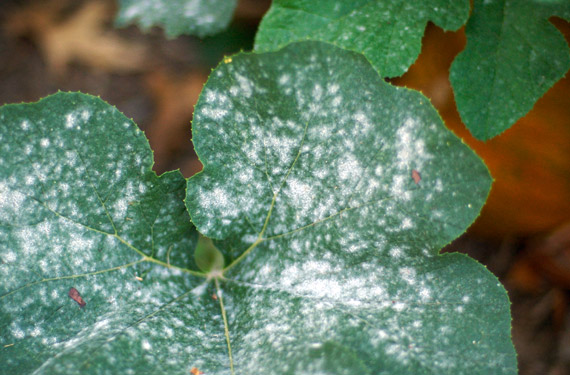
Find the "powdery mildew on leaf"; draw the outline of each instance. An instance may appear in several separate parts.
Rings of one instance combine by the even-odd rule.
[[[402,75],[416,59],[421,49],[421,39],[428,20],[447,30],[456,30],[466,22],[469,14],[469,1],[446,0],[410,1],[390,0],[386,1],[370,0],[277,0],[272,2],[272,6],[261,22],[256,38],[255,49],[261,52],[276,50],[291,42],[306,40],[315,40],[329,42],[341,47],[364,54],[383,76],[393,77]]]
[[[6,282],[0,285],[0,362],[9,372],[84,374],[187,373],[195,370],[213,374],[254,373],[360,374],[433,372],[442,373],[506,374],[516,372],[516,362],[509,336],[509,311],[505,292],[490,273],[470,259],[459,255],[435,256],[438,248],[464,230],[480,209],[491,183],[485,167],[465,146],[448,132],[422,95],[386,85],[361,56],[321,43],[302,43],[270,55],[239,54],[212,73],[196,111],[193,137],[206,169],[188,182],[187,205],[199,229],[218,240],[229,261],[214,289],[194,267],[190,256],[196,237],[182,203],[184,181],[177,171],[158,177],[150,170],[152,160],[146,139],[125,117],[98,99],[79,94],[58,94],[33,105],[9,105],[0,110],[0,275]],[[73,287],[86,303],[81,310],[68,294]],[[421,185],[413,181],[412,170],[422,173]],[[227,340],[232,343],[233,357],[228,356]]]
[[[308,42],[291,45],[276,53],[235,55],[231,64],[221,64],[212,74],[197,105],[193,125],[194,144],[205,170],[189,180],[186,202],[193,221],[201,232],[216,239],[228,258],[235,260],[224,270],[223,288],[236,373],[284,374],[289,373],[366,373],[511,374],[516,372],[516,360],[510,338],[510,320],[507,296],[495,277],[471,259],[460,255],[436,256],[438,250],[465,230],[477,215],[488,193],[491,181],[483,163],[444,127],[432,106],[418,93],[387,85],[362,56],[323,43]],[[414,170],[422,176],[418,185],[412,176]]]
[[[426,243],[427,252],[432,254],[461,233],[477,214],[488,191],[488,172],[474,154],[444,128],[439,117],[424,97],[417,93],[385,84],[367,64],[357,70],[347,65],[346,56],[322,52],[324,44],[314,43],[315,53],[289,48],[281,54],[239,55],[240,63],[224,64],[213,73],[196,110],[194,130],[195,147],[205,165],[205,171],[192,179],[187,199],[193,221],[206,236],[219,239],[234,235],[261,233],[270,207],[272,212],[265,229],[267,237],[284,234],[329,218],[341,218],[344,212],[357,210],[361,217],[378,216],[370,230],[377,236],[377,226],[385,231]],[[423,174],[423,186],[418,186],[410,175],[414,169]],[[239,82],[246,75],[256,80],[256,84]],[[456,188],[462,185],[471,186],[470,192]],[[350,57],[363,64],[353,53]]]
[[[482,140],[487,140],[503,132],[531,110],[535,103],[557,81],[563,77],[570,67],[570,55],[568,46],[563,36],[548,19],[554,15],[570,21],[570,2],[566,1],[482,0],[476,0],[472,15],[466,27],[467,44],[465,49],[454,61],[450,70],[450,78],[454,91],[458,109],[463,121],[475,137]]]
[[[209,294],[202,278],[189,275],[193,266],[191,252],[196,242],[196,234],[183,204],[185,181],[178,171],[157,177],[151,169],[152,155],[146,139],[131,121],[100,99],[80,94],[59,93],[31,105],[7,105],[0,110],[0,285],[0,368],[7,373],[67,374],[138,373],[170,373],[195,366],[225,369],[228,363],[223,334],[223,326],[217,306],[209,304]],[[81,294],[86,306],[78,308],[77,295],[72,288]],[[211,355],[205,359],[200,352],[207,352]],[[167,259],[173,267],[168,270]]]
[[[173,37],[183,34],[190,34],[202,37],[220,32],[226,28],[230,22],[238,0],[119,0],[120,7],[117,17],[117,24],[122,25],[137,23],[144,31],[153,26],[162,26],[169,37]]]
[[[228,282],[227,307],[232,330],[234,358],[237,373],[265,369],[268,374],[298,372],[321,373],[332,362],[325,349],[328,344],[338,345],[341,353],[358,358],[363,364],[363,373],[376,374],[381,369],[389,373],[432,372],[444,374],[468,373],[473,374],[516,373],[514,354],[504,341],[489,338],[504,336],[509,329],[508,309],[504,305],[505,294],[498,282],[488,279],[488,272],[463,256],[448,256],[428,262],[407,259],[409,263],[386,266],[387,257],[375,258],[374,248],[369,248],[367,260],[355,263],[353,257],[344,255],[342,249],[330,245],[320,246],[314,235],[305,236],[300,252],[288,253],[288,260],[277,260],[280,249],[289,249],[296,241],[276,241],[257,251],[270,254],[259,259],[265,265],[257,266],[258,262],[248,262],[243,266],[252,272],[236,281]],[[293,358],[281,363],[278,369],[273,366],[276,358]],[[483,312],[492,321],[485,323],[479,319]],[[340,367],[346,371],[355,367]]]

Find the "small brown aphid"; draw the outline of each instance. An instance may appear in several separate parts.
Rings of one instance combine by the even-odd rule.
[[[211,297],[212,297],[213,300],[217,300],[218,298],[216,293],[213,293]]]
[[[194,367],[190,370],[191,375],[192,374],[193,375],[201,375],[205,373],[201,371],[198,368]]]
[[[416,184],[419,184],[421,177],[418,171],[414,169],[412,171],[411,175],[413,179]]]
[[[83,308],[86,304],[86,303],[82,298],[77,290],[73,287],[71,287],[68,293],[68,296],[73,299],[73,300],[79,304],[80,308]]]

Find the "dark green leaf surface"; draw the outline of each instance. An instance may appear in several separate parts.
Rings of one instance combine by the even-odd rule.
[[[274,0],[270,9],[261,22],[256,38],[255,49],[259,51],[269,51],[276,50],[291,42],[305,40],[314,40],[330,42],[338,46],[364,54],[383,76],[393,77],[402,75],[416,59],[421,49],[421,41],[427,21],[431,21],[447,30],[456,30],[466,22],[469,14],[469,0],[438,0],[420,1],[380,0]]]
[[[516,358],[510,338],[510,318],[507,294],[494,276],[476,262],[460,254],[437,255],[439,249],[464,231],[477,216],[487,196],[491,181],[487,170],[479,158],[444,127],[435,110],[420,93],[386,84],[362,55],[317,42],[292,44],[277,53],[236,55],[219,66],[210,76],[195,110],[193,130],[195,148],[204,165],[204,171],[189,179],[186,204],[198,231],[216,240],[227,260],[221,285],[224,295],[235,374],[516,374]]]
[[[120,7],[116,22],[121,26],[133,23],[138,24],[144,31],[153,26],[162,26],[169,37],[173,37],[183,34],[197,35],[201,37],[217,33],[225,29],[231,21],[237,0],[119,0]]]
[[[227,368],[228,359],[219,307],[212,303],[203,278],[194,276],[192,254],[197,237],[183,203],[186,182],[178,171],[157,177],[152,170],[152,154],[145,136],[130,120],[100,99],[82,94],[59,93],[34,104],[9,105],[0,109],[0,367],[2,374],[187,374],[192,366],[205,366],[212,369]],[[87,304],[82,308],[67,295],[70,288],[75,288]]]
[[[451,67],[450,78],[455,94],[458,109],[463,121],[476,138],[486,140],[502,133],[528,112],[539,98],[570,69],[570,56],[567,44],[559,31],[547,19],[554,15],[570,20],[570,2],[563,0],[542,1],[510,0],[475,0],[472,15],[466,27],[467,43],[466,49],[456,59]]]

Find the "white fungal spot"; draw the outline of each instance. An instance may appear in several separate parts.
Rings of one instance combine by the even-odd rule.
[[[152,346],[149,341],[145,339],[146,340],[142,340],[141,345],[142,349],[146,351],[148,351],[152,350]]]
[[[328,86],[327,91],[329,95],[333,95],[337,93],[339,91],[340,87],[338,84],[335,83]]]
[[[75,125],[75,115],[72,113],[67,113],[65,117],[65,124],[66,128],[73,128]]]
[[[412,220],[409,218],[407,217],[402,220],[401,229],[409,229],[414,227]]]
[[[413,286],[416,282],[416,272],[414,268],[408,267],[403,267],[399,269],[400,278],[401,277],[407,283]]]
[[[249,79],[242,75],[238,73],[235,73],[235,77],[237,80],[243,94],[246,98],[250,98],[253,92],[253,84]]]
[[[306,211],[312,206],[313,198],[313,191],[310,185],[299,180],[294,178],[289,178],[287,188],[284,192],[287,196],[289,196],[293,204],[302,211]]]
[[[338,170],[338,174],[341,180],[347,180],[351,179],[353,180],[359,177],[362,172],[359,161],[352,155],[349,154],[343,159],[339,162],[337,170]]]
[[[279,84],[284,85],[286,85],[290,80],[290,75],[288,74],[284,74],[280,76],[278,80]]]

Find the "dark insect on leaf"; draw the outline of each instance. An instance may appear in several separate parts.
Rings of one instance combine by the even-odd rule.
[[[412,171],[411,175],[413,179],[416,184],[419,184],[421,177],[418,171],[414,169]]]
[[[80,308],[83,308],[86,304],[86,303],[82,298],[76,288],[71,287],[68,293],[69,297],[71,298],[79,304]]]

